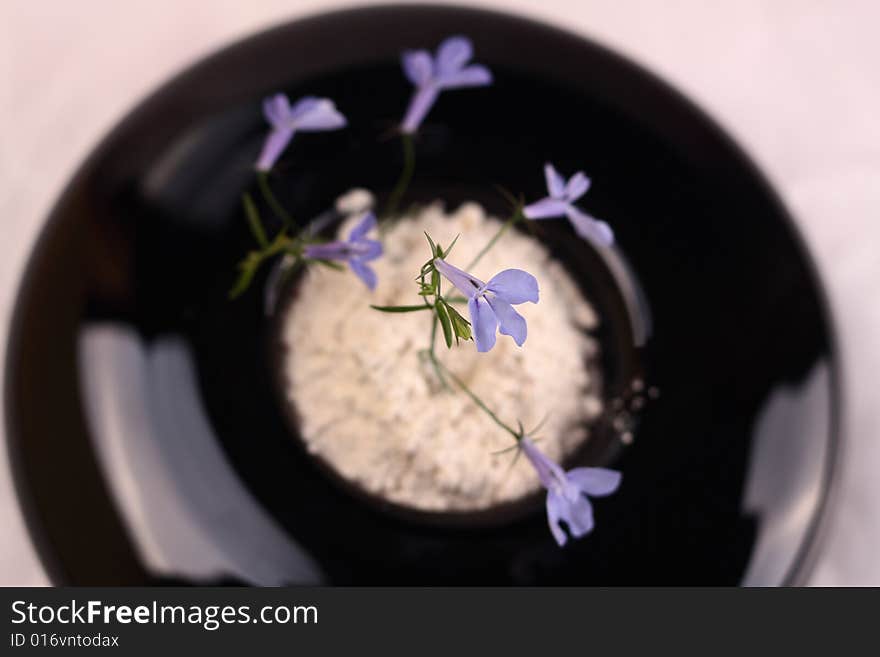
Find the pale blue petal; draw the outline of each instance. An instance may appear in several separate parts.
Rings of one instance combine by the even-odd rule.
[[[546,502],[546,509],[549,527],[557,544],[561,547],[565,545],[567,541],[567,536],[560,524],[560,520],[562,520],[566,505],[566,501],[556,493],[552,491],[548,491]]]
[[[372,212],[366,212],[363,216],[360,222],[353,228],[348,237],[348,241],[356,241],[360,240],[371,230],[377,225],[375,214]]]
[[[320,102],[320,99],[314,96],[306,96],[299,99],[290,109],[288,113],[288,116],[291,121],[295,121],[312,111],[316,105]]]
[[[286,125],[290,112],[290,106],[288,98],[283,94],[279,94],[264,98],[263,105],[263,111],[265,119],[274,127],[278,128]]]
[[[454,36],[448,38],[441,43],[437,50],[436,63],[436,72],[438,76],[444,75],[461,69],[473,56],[473,48],[471,42],[468,38],[461,36]]]
[[[614,235],[612,230],[606,223],[596,219],[572,205],[567,208],[567,215],[577,233],[583,238],[597,245],[608,247],[614,242]]]
[[[560,199],[564,197],[565,191],[565,179],[559,174],[551,163],[546,163],[544,169],[546,183],[549,195],[554,198]]]
[[[401,125],[401,131],[410,134],[415,133],[437,99],[438,89],[434,84],[429,85],[417,88],[413,94],[406,114]]]
[[[294,135],[294,131],[289,128],[283,127],[273,129],[266,138],[260,155],[256,164],[256,169],[260,171],[268,171],[273,167],[277,160],[283,152]]]
[[[493,80],[492,74],[486,66],[476,65],[472,65],[458,71],[438,76],[437,81],[438,85],[444,89],[450,89],[468,87],[486,86],[491,84]]]
[[[566,500],[568,504],[562,507],[563,517],[569,526],[569,530],[573,537],[579,538],[589,533],[594,528],[594,522],[592,506],[588,499],[584,495],[579,495],[573,500]]]
[[[303,252],[306,258],[321,260],[348,260],[351,256],[350,244],[339,241],[322,244],[315,244],[307,246]]]
[[[616,491],[620,484],[622,477],[620,472],[604,468],[583,467],[572,469],[566,473],[567,479],[584,493],[594,497],[610,495]]]
[[[379,258],[383,253],[383,247],[381,242],[377,240],[367,239],[363,239],[351,245],[356,249],[357,258],[363,261],[370,261]]]
[[[418,87],[423,86],[433,77],[434,73],[433,61],[430,54],[424,50],[418,50],[416,51],[407,51],[402,54],[402,67],[406,76],[412,84]]]
[[[527,458],[535,469],[543,486],[549,489],[557,482],[564,480],[564,473],[559,465],[554,462],[541,452],[527,436],[520,439],[520,447]]]
[[[591,183],[589,178],[582,172],[576,172],[569,180],[565,188],[564,195],[565,199],[569,202],[573,202],[585,194],[589,188]]]
[[[333,130],[345,127],[347,123],[345,118],[337,109],[332,101],[328,99],[316,99],[296,115],[291,118],[297,130],[306,131],[322,131]],[[296,106],[292,112],[296,112]]]
[[[525,319],[508,303],[498,298],[490,299],[487,296],[487,300],[498,321],[500,331],[502,334],[511,336],[518,346],[522,346],[527,337],[527,324]]]
[[[569,206],[565,201],[549,197],[547,197],[523,208],[523,213],[526,218],[534,220],[566,216]]]
[[[375,289],[377,282],[377,276],[374,270],[364,263],[359,259],[356,258],[349,261],[349,265],[354,272],[367,286],[371,290]]]
[[[497,318],[494,313],[485,300],[478,298],[471,298],[468,303],[468,307],[470,316],[474,339],[478,352],[487,352],[493,347],[496,341]]]
[[[439,258],[434,259],[434,267],[446,278],[463,294],[469,298],[473,298],[476,293],[485,285],[483,282],[460,269],[450,264]]]
[[[526,302],[539,303],[539,293],[538,282],[534,276],[524,271],[516,269],[507,269],[493,276],[486,285],[486,289],[492,292],[500,299],[510,304],[518,304]]]

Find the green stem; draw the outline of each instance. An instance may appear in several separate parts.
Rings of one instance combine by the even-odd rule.
[[[521,438],[520,434],[505,423],[459,378],[441,363],[438,362],[438,366],[444,370],[449,378],[482,410],[501,428],[508,432],[518,442]]]
[[[514,224],[523,218],[520,207],[518,207],[511,216],[504,223],[490,240],[483,248],[465,268],[468,271],[472,270],[481,259]]]
[[[433,313],[432,326],[430,340],[430,344],[427,352],[439,381],[445,390],[451,390],[443,375],[442,369],[444,369],[442,365],[437,358],[434,350],[436,340],[437,328],[439,321],[437,315]]]
[[[266,259],[284,251],[292,251],[296,245],[296,240],[291,238],[285,234],[283,229],[262,253],[263,259]],[[293,255],[297,254],[291,253]]]
[[[258,184],[264,199],[274,213],[283,223],[284,231],[297,224],[288,212],[284,208],[274,195],[269,184],[267,173],[260,170],[257,174]]]
[[[384,217],[393,217],[396,213],[401,200],[407,189],[411,181],[414,172],[415,164],[415,150],[412,136],[404,133],[401,137],[402,141],[404,162],[402,172],[395,186],[389,196],[384,213]]]
[[[432,305],[426,303],[422,304],[405,306],[380,306],[371,304],[370,307],[375,310],[388,313],[407,313],[433,309]]]

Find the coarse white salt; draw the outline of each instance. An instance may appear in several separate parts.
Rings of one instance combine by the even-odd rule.
[[[442,389],[433,369],[418,352],[428,347],[432,313],[387,314],[371,309],[368,305],[411,305],[420,302],[415,276],[430,254],[424,232],[446,247],[460,233],[460,238],[447,260],[463,269],[500,228],[499,221],[487,217],[481,207],[469,202],[450,215],[437,203],[396,224],[384,236],[385,255],[372,263],[380,282],[372,294],[349,271],[339,272],[316,266],[308,268],[281,320],[286,394],[298,417],[300,432],[308,450],[363,491],[420,511],[480,510],[522,498],[541,487],[536,474],[525,458],[514,459],[515,451],[496,453],[514,445],[512,437],[492,422],[462,391]],[[563,460],[587,439],[587,424],[601,412],[597,376],[597,342],[587,333],[597,325],[597,316],[561,264],[551,258],[545,246],[527,235],[511,230],[483,257],[471,273],[485,281],[503,269],[516,268],[530,272],[539,280],[540,302],[515,307],[528,321],[528,339],[520,349],[509,336],[499,335],[496,345],[489,353],[478,354],[472,341],[447,349],[439,330],[435,348],[441,362],[459,377],[509,426],[521,421],[527,431],[541,423],[538,446],[553,459]],[[353,225],[349,222],[338,231],[344,237]],[[459,305],[460,312],[467,318],[466,305]],[[447,297],[452,287],[444,280]]]

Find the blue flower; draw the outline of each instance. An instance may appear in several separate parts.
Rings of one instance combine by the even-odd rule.
[[[324,98],[304,97],[291,107],[289,100],[284,94],[277,94],[263,100],[263,112],[272,129],[266,139],[255,168],[260,171],[267,171],[271,169],[297,131],[308,132],[325,131],[338,129],[346,126],[346,119],[336,108],[332,101]]]
[[[374,271],[365,263],[379,258],[383,253],[383,248],[381,242],[366,238],[366,234],[376,226],[376,217],[372,212],[368,212],[350,233],[347,240],[307,246],[304,251],[304,256],[311,259],[322,260],[333,260],[347,262],[355,274],[366,284],[369,289],[373,290],[377,283],[377,277]]]
[[[407,77],[416,88],[401,127],[402,132],[411,134],[417,131],[420,125],[442,90],[489,85],[492,81],[492,74],[486,67],[479,65],[466,65],[473,55],[472,45],[469,39],[459,36],[448,38],[440,44],[434,58],[427,50],[407,51],[402,54],[402,67]]]
[[[527,321],[513,308],[513,304],[520,304],[528,301],[536,304],[539,299],[538,283],[534,276],[521,270],[513,269],[504,270],[493,277],[486,283],[438,258],[433,261],[436,269],[444,276],[463,294],[468,298],[468,307],[475,342],[478,352],[488,352],[496,343],[496,329],[500,329],[501,333],[512,337],[518,346],[522,346],[527,336]]]
[[[598,220],[573,205],[575,201],[585,194],[590,186],[590,181],[583,172],[577,172],[567,181],[556,171],[552,164],[546,163],[545,168],[545,175],[549,196],[525,207],[522,212],[527,218],[535,220],[567,216],[577,233],[585,239],[599,245],[610,246],[614,240],[613,232],[605,222]]]
[[[567,537],[560,523],[564,520],[572,537],[579,538],[589,533],[594,528],[594,521],[592,507],[587,495],[595,497],[609,495],[615,492],[619,486],[622,476],[618,471],[602,468],[587,467],[575,468],[566,472],[561,467],[538,450],[528,437],[523,436],[519,443],[522,450],[535,469],[543,486],[547,489],[546,508],[550,529],[557,543],[562,546],[566,543]]]

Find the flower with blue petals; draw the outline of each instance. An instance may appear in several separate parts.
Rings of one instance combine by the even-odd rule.
[[[481,65],[467,64],[474,54],[470,40],[461,36],[454,36],[446,39],[440,44],[434,57],[426,50],[408,51],[402,54],[402,65],[404,72],[415,88],[407,113],[401,125],[402,132],[409,134],[416,132],[441,91],[450,89],[485,86],[492,83],[492,75],[488,68]]]
[[[468,298],[468,307],[475,344],[479,352],[488,352],[496,343],[496,330],[512,337],[518,346],[522,346],[527,336],[527,322],[512,306],[526,302],[538,303],[539,297],[538,283],[534,276],[524,271],[516,269],[507,269],[497,274],[486,283],[437,257],[433,262],[435,268]]]
[[[567,541],[567,536],[560,523],[565,522],[572,537],[579,538],[589,533],[595,527],[592,506],[587,496],[597,497],[609,495],[615,492],[620,484],[622,477],[620,472],[604,468],[582,467],[565,471],[555,462],[542,453],[526,435],[519,440],[520,447],[536,471],[543,486],[547,489],[546,510],[550,529],[557,543],[562,547]]]
[[[311,132],[335,130],[346,126],[346,118],[337,110],[333,101],[325,98],[304,97],[291,106],[287,97],[283,94],[276,94],[263,100],[264,115],[272,129],[267,137],[256,165],[257,171],[267,171],[272,168],[293,137],[296,132]]]
[[[352,271],[366,284],[369,289],[373,290],[377,283],[377,277],[375,271],[365,263],[380,257],[383,253],[383,248],[380,241],[366,238],[367,233],[377,225],[376,218],[373,212],[368,212],[352,230],[346,241],[337,241],[321,244],[315,244],[307,246],[303,253],[306,258],[317,260],[326,260],[347,262]]]
[[[551,163],[546,163],[545,168],[545,177],[549,196],[523,208],[523,213],[527,218],[536,220],[566,216],[578,234],[585,239],[601,246],[610,246],[614,240],[613,232],[607,224],[591,216],[575,206],[574,202],[586,193],[590,186],[590,181],[582,171],[576,172],[567,182],[556,170]]]

